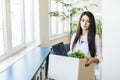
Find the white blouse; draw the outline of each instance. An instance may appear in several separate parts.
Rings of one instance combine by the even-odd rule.
[[[78,49],[82,51],[85,55],[86,56],[91,57],[88,46],[87,36],[81,36],[80,40],[78,40],[72,52],[72,47],[74,39],[75,39],[76,33],[74,34],[73,35],[71,39],[70,47],[70,51],[68,52],[68,56],[69,55],[74,52],[77,51],[78,51]],[[98,58],[100,63],[101,63],[102,59],[103,59],[102,56],[102,44],[101,40],[97,34],[95,37],[96,53],[95,58]],[[101,80],[101,65],[97,64],[95,64],[95,72],[96,80]]]
[[[87,36],[81,36],[80,40],[78,40],[72,52],[72,47],[74,39],[75,39],[76,33],[74,33],[71,39],[70,47],[70,51],[68,53],[69,56],[70,54],[79,50],[81,50],[85,55],[86,56],[91,57],[88,46]],[[96,50],[96,56],[95,57],[99,59],[100,63],[102,59],[102,44],[101,40],[97,34],[95,38]]]

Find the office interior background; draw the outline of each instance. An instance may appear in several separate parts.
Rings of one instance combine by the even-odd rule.
[[[0,73],[12,64],[18,60],[25,55],[23,51],[28,51],[36,46],[50,46],[59,42],[64,42],[65,44],[70,43],[70,30],[69,25],[66,20],[66,22],[60,21],[59,19],[55,18],[51,18],[49,14],[48,13],[53,10],[64,10],[62,6],[58,4],[56,4],[50,0],[0,0],[0,69]],[[98,5],[98,7],[96,8],[91,8],[90,11],[92,11],[96,17],[96,18],[100,18],[102,21],[102,37],[103,47],[102,52],[103,56],[102,69],[102,80],[120,80],[119,71],[120,66],[119,62],[120,50],[120,36],[119,38],[120,30],[119,32],[120,27],[119,23],[120,19],[120,15],[119,5],[120,1],[118,0],[108,1],[110,0],[86,0],[90,3],[88,4],[94,3]],[[79,4],[87,4],[83,2],[81,3],[82,0],[63,0],[69,3],[71,2],[75,4],[79,2]],[[78,20],[77,16],[75,20]]]

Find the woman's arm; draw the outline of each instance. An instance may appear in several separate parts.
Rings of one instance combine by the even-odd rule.
[[[76,34],[75,32],[72,36],[70,43],[70,51],[66,54],[70,55],[72,52],[72,47],[74,39],[75,39]]]
[[[100,63],[102,60],[102,42],[99,36],[97,34],[95,39],[96,49],[96,55],[93,59],[93,57],[86,57],[87,59],[86,65],[87,63],[88,65],[92,63]]]

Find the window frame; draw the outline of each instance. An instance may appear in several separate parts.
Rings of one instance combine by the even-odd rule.
[[[69,28],[66,32],[65,29],[65,22],[61,20],[63,26],[62,29],[62,33],[60,34],[58,33],[59,31],[58,32],[59,28],[58,26],[59,22],[59,18],[55,17],[56,19],[56,27],[57,25],[56,30],[56,34],[52,34],[52,20],[51,22],[52,17],[49,16],[49,40],[51,40],[62,37],[68,35],[69,35],[70,31],[70,30]],[[49,9],[49,12],[51,12],[51,2],[52,0],[49,1],[49,7],[50,5]],[[58,3],[56,3],[56,7],[58,10]],[[64,7],[62,7],[63,9],[64,12]]]
[[[22,13],[21,16],[22,14],[21,18],[22,16],[21,20],[22,18],[21,23],[21,30],[22,28],[21,32],[22,30],[21,34],[22,38],[22,43],[19,45],[15,47],[12,47],[12,37],[11,39],[12,35],[11,26],[11,22],[10,9],[11,9],[10,7],[11,3],[10,5],[10,0],[2,0],[2,11],[3,17],[2,15],[3,22],[2,20],[4,31],[3,30],[4,40],[4,44],[5,50],[4,54],[0,56],[0,61],[5,59],[13,55],[14,54],[16,54],[20,51],[32,45],[33,44],[37,45],[36,46],[41,44],[38,42],[36,44],[36,41],[40,41],[40,39],[38,40],[35,39],[36,35],[39,31],[39,35],[36,36],[39,36],[40,34],[39,30],[40,31],[39,29],[37,32],[36,34],[36,32],[34,28],[40,29],[39,28],[41,27],[37,25],[37,28],[35,24],[35,23],[34,19],[35,21],[34,15],[35,17],[34,13],[35,15],[35,11],[34,9],[36,5],[33,3],[36,1],[32,0],[31,0],[32,2],[31,1],[32,5],[32,10],[30,10],[32,16],[31,17],[32,27],[31,25],[32,30],[31,28],[32,32],[31,30],[32,35],[30,36],[32,36],[32,40],[30,42],[26,42],[25,26],[25,1],[23,0],[21,0],[22,4],[21,5],[21,9],[22,7],[21,12]],[[37,6],[38,8],[38,5]]]

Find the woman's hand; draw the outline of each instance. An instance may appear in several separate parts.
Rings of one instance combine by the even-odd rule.
[[[85,65],[89,65],[93,63],[99,63],[99,62],[98,58],[89,57],[85,57],[87,60],[85,64]]]
[[[86,57],[87,60],[85,64],[87,65],[91,65],[89,64],[93,63],[93,58],[91,57]]]

